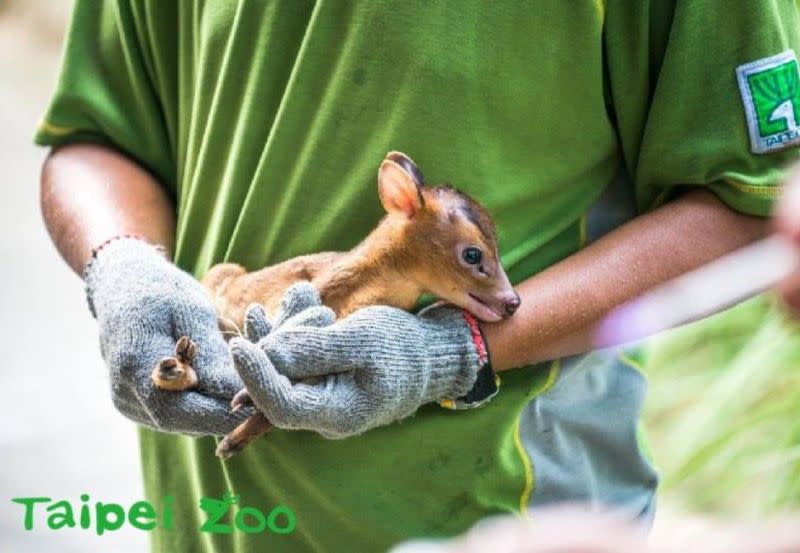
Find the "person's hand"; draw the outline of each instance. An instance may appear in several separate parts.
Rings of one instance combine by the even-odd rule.
[[[785,185],[785,192],[778,206],[775,219],[778,231],[795,245],[800,253],[800,166],[790,174]],[[778,290],[782,297],[786,306],[796,315],[800,317],[800,268],[793,275],[784,280]]]
[[[479,353],[473,334],[462,310],[446,306],[430,308],[418,316],[391,307],[377,306],[360,309],[343,320],[327,325],[315,320],[314,324],[287,323],[267,334],[256,343],[242,338],[233,338],[231,348],[235,365],[254,403],[277,428],[311,430],[329,438],[344,438],[409,416],[425,403],[464,396],[472,387],[486,352]],[[248,311],[248,326],[269,328],[263,310],[251,307]],[[309,294],[317,294],[313,287],[306,285],[303,289]],[[315,378],[311,383],[301,380]]]
[[[195,435],[222,435],[230,431],[246,417],[246,412],[230,413],[229,401],[244,386],[234,370],[229,349],[218,327],[216,313],[204,289],[198,281],[169,262],[160,250],[144,241],[132,238],[118,238],[102,246],[85,270],[87,296],[91,309],[98,322],[101,352],[109,370],[113,403],[120,412],[135,422],[163,431]],[[197,345],[197,355],[193,362],[199,385],[193,390],[176,392],[157,389],[151,379],[151,373],[159,360],[174,354],[176,342],[182,336],[189,336]]]

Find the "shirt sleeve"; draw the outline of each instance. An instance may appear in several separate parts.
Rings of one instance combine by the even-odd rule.
[[[140,12],[129,2],[110,0],[78,0],[75,5],[65,42],[62,63],[55,91],[35,134],[36,144],[54,146],[72,142],[96,142],[115,148],[138,162],[156,176],[160,182],[173,192],[176,176],[174,149],[164,112],[163,103],[150,53],[143,45],[147,35],[148,24],[146,10],[140,6]]]
[[[606,51],[608,95],[611,115],[618,129],[626,167],[634,181],[640,211],[662,204],[678,187],[705,187],[734,209],[747,214],[767,216],[779,194],[784,167],[798,157],[800,106],[796,52],[800,52],[800,17],[798,3],[781,0],[758,0],[734,2],[727,0],[652,2],[634,0],[608,3],[604,40]]]

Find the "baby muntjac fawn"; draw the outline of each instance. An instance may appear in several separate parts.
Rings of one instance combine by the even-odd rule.
[[[422,293],[429,293],[467,310],[482,321],[495,322],[512,315],[521,303],[499,261],[494,224],[484,208],[465,194],[448,185],[428,187],[424,185],[421,172],[409,157],[399,152],[389,152],[380,166],[378,175],[379,195],[387,214],[365,240],[348,252],[326,252],[302,256],[249,273],[240,265],[226,263],[213,266],[201,281],[214,299],[222,329],[236,331],[243,326],[246,308],[253,303],[262,304],[268,314],[275,314],[286,290],[297,281],[308,280],[319,290],[322,301],[341,319],[360,308],[372,305],[387,305],[407,310],[413,309]],[[158,387],[176,392],[197,385],[197,377],[191,365],[197,347],[187,336],[178,340],[175,357],[163,358],[151,376]],[[255,413],[221,442],[217,452],[222,457],[229,457],[272,427],[262,413]],[[246,402],[246,394],[237,394],[235,407]]]

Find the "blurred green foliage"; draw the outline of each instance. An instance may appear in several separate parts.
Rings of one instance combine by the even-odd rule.
[[[792,508],[800,509],[800,326],[790,322],[773,300],[761,297],[742,304],[724,313],[666,334],[652,341],[648,346],[646,367],[650,385],[645,416],[650,441],[662,479],[661,496],[668,504],[698,512],[713,512],[721,514],[761,515]]]

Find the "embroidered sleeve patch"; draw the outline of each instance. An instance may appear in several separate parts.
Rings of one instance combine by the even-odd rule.
[[[798,62],[794,51],[788,50],[779,54],[739,66],[736,71],[739,86],[745,109],[752,151],[758,155],[782,149],[800,143],[800,130],[797,123],[797,115],[800,115],[800,94]]]

